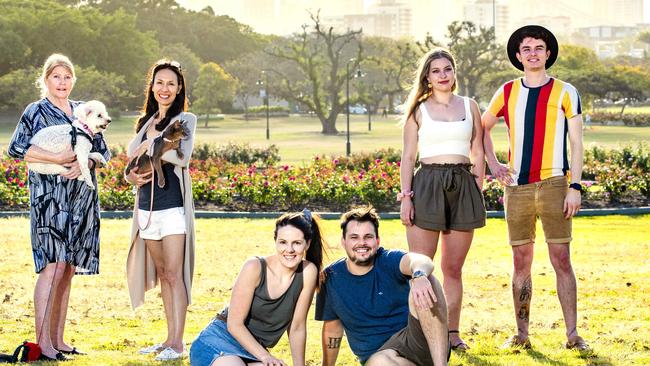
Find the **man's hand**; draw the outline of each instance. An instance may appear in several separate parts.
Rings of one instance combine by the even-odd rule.
[[[434,292],[431,284],[427,276],[422,276],[412,280],[411,287],[411,293],[416,307],[423,309],[428,309],[432,308],[437,301],[437,298]]]
[[[581,206],[581,192],[570,187],[564,201],[563,211],[567,220],[577,214]]]

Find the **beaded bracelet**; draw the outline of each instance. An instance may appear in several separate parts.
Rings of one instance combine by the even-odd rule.
[[[404,197],[412,197],[413,195],[413,191],[402,191],[397,194],[397,201],[401,201]]]

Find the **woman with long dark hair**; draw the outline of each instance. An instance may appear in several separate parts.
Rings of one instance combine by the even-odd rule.
[[[403,149],[400,171],[401,191],[397,198],[401,201],[400,218],[406,229],[409,250],[434,258],[440,238],[442,246],[441,268],[443,273],[443,286],[447,303],[449,335],[452,349],[464,351],[470,347],[460,338],[459,325],[463,291],[462,268],[472,242],[474,229],[484,227],[486,215],[481,187],[484,176],[484,158],[480,112],[477,103],[468,97],[457,96],[454,92],[457,88],[456,63],[451,53],[444,49],[438,48],[428,52],[420,60],[413,86],[407,101],[403,122]],[[419,169],[414,169],[419,156]]]
[[[132,243],[127,260],[127,274],[132,307],[136,307],[144,303],[144,292],[155,287],[159,279],[161,283],[161,292],[167,325],[167,337],[165,341],[139,350],[141,354],[157,353],[156,360],[169,360],[181,358],[184,354],[183,337],[187,307],[191,300],[191,290],[194,261],[194,208],[192,194],[192,186],[188,169],[193,149],[196,116],[187,112],[186,84],[179,62],[164,59],[159,61],[150,69],[142,114],[136,122],[134,139],[129,143],[127,154],[130,159],[143,153],[151,154],[151,144],[171,122],[181,120],[190,135],[180,143],[182,158],[172,149],[162,155],[162,169],[166,183],[160,188],[152,173],[139,173],[137,168],[130,171],[125,179],[138,188],[134,210],[131,239]]]
[[[301,212],[284,214],[276,220],[274,235],[276,253],[265,257],[252,257],[245,262],[233,287],[230,305],[217,315],[192,344],[190,355],[190,363],[194,366],[229,366],[242,365],[285,366],[289,364],[272,355],[269,351],[287,330],[293,366],[305,366],[306,322],[307,314],[315,291],[319,285],[319,274],[322,267],[323,255],[323,241],[320,226],[311,212],[305,209]]]

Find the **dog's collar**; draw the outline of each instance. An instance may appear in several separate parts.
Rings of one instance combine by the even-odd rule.
[[[173,140],[163,137],[163,141],[168,142],[175,142]]]
[[[94,138],[95,134],[90,128],[87,124],[80,122],[79,121],[79,125],[82,127],[80,129],[92,138]]]

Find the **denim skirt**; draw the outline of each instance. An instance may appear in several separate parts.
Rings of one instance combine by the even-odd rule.
[[[208,366],[217,358],[223,356],[239,356],[245,363],[260,362],[257,358],[244,349],[234,337],[228,332],[226,323],[219,319],[214,318],[208,326],[202,330],[198,337],[192,343],[190,350],[190,364],[193,366]]]

